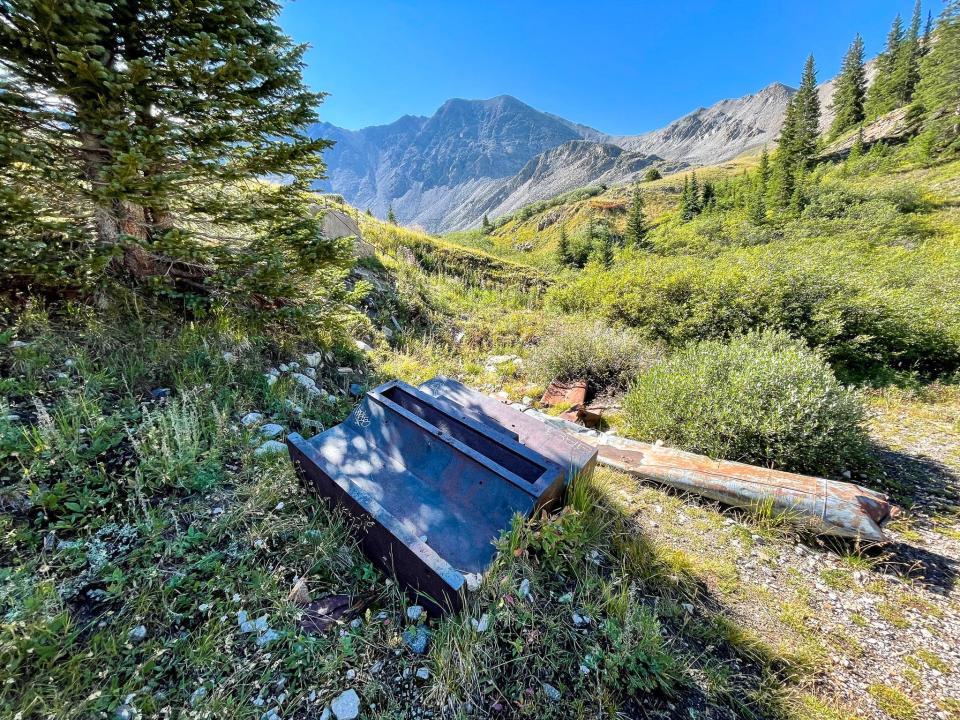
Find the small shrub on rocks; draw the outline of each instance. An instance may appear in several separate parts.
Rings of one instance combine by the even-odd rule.
[[[625,388],[636,375],[659,359],[660,352],[644,341],[636,331],[609,327],[602,322],[567,320],[562,324],[555,326],[535,350],[531,359],[533,373],[545,383],[555,378],[563,380],[586,379],[595,388]]]
[[[661,439],[668,445],[721,458],[816,474],[837,474],[862,459],[866,439],[864,406],[857,392],[840,384],[821,355],[781,332],[764,331],[738,336],[728,342],[710,340],[691,345],[641,374],[625,400],[625,410],[633,434],[649,441]]]

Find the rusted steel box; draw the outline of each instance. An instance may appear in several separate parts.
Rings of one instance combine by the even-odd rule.
[[[521,444],[565,469],[567,484],[578,474],[591,476],[597,460],[597,449],[556,428],[550,426],[513,408],[506,404],[473,390],[450,378],[439,376],[420,385],[421,391],[435,398],[439,406],[451,410],[457,410],[478,421],[492,427],[505,430],[513,434]]]
[[[494,540],[509,526],[514,513],[527,516],[545,504],[556,502],[563,496],[565,469],[518,442],[514,433],[481,422],[404,382],[390,382],[369,392],[345,422],[308,440],[294,433],[287,436],[292,460],[302,480],[359,519],[360,544],[369,558],[419,595],[418,601],[437,612],[460,607],[466,573],[484,573],[495,555]]]

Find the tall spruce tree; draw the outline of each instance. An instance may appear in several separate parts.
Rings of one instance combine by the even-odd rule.
[[[214,4],[200,0],[147,0],[106,3],[93,0],[0,0],[0,175],[30,178],[23,190],[6,188],[20,214],[0,219],[0,238],[5,256],[23,256],[24,237],[50,231],[48,211],[56,210],[63,253],[89,252],[113,258],[108,267],[118,276],[205,297],[228,293],[233,299],[269,296],[303,297],[304,278],[344,258],[344,244],[323,238],[321,216],[310,212],[309,186],[324,173],[320,152],[331,144],[306,134],[323,94],[308,91],[301,78],[305,46],[293,44],[276,23],[281,5],[267,0],[238,0]],[[41,195],[24,199],[24,192]]]
[[[756,224],[762,224],[766,219],[766,200],[771,176],[770,157],[765,145],[761,155],[753,192],[748,202],[748,209],[751,220]]]
[[[865,108],[867,118],[874,118],[897,107],[895,77],[895,70],[904,40],[903,22],[899,13],[895,18],[887,37],[885,49],[877,58],[875,77],[868,90]]]
[[[844,57],[833,95],[832,103],[834,118],[829,134],[834,137],[860,124],[865,119],[864,106],[867,87],[864,64],[864,45],[861,36],[857,34]]]
[[[933,134],[939,145],[950,145],[960,140],[960,0],[951,0],[937,19],[929,51],[922,60],[921,77],[917,91],[918,100],[926,115],[925,128]]]
[[[922,56],[921,49],[920,27],[921,23],[921,7],[920,0],[915,0],[915,5],[911,23],[902,42],[899,47],[892,71],[890,91],[895,108],[908,104],[912,101],[916,86],[919,79],[919,64]]]
[[[574,264],[574,259],[569,240],[565,227],[561,227],[557,247],[556,256],[558,264],[564,267],[568,267]]]
[[[628,247],[643,248],[647,246],[646,235],[648,230],[647,223],[644,211],[644,201],[639,185],[634,190],[627,218],[625,234],[625,240]]]
[[[806,61],[799,89],[788,103],[775,158],[775,171],[774,176],[776,187],[775,198],[779,207],[788,207],[796,187],[795,178],[797,173],[805,169],[816,154],[818,141],[820,109],[816,86],[816,74],[814,57],[810,55]]]
[[[397,225],[397,218],[394,210],[391,203],[388,207],[387,216],[387,221],[391,224]]]

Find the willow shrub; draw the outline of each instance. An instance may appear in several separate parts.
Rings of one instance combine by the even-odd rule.
[[[782,332],[762,331],[735,337],[728,341],[708,340],[688,346],[640,374],[624,402],[630,433],[645,441],[663,440],[667,445],[716,457],[817,475],[835,475],[862,462],[866,446],[865,411],[859,392],[841,385],[821,354]]]

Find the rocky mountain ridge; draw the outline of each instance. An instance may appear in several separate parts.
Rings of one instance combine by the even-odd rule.
[[[507,94],[486,100],[449,99],[430,117],[404,116],[390,124],[351,131],[323,122],[311,127],[311,134],[337,141],[325,155],[329,179],[317,185],[317,189],[339,193],[350,203],[384,218],[391,206],[402,224],[417,225],[435,233],[477,227],[484,215],[495,217],[536,201],[589,184],[630,182],[652,164],[667,170],[720,163],[755,148],[775,144],[793,88],[776,81],[754,94],[722,100],[709,107],[701,107],[658,130],[637,135],[615,136],[536,109]],[[834,79],[820,85],[823,130],[832,122],[831,101]],[[868,78],[872,76],[873,64],[868,64]]]

